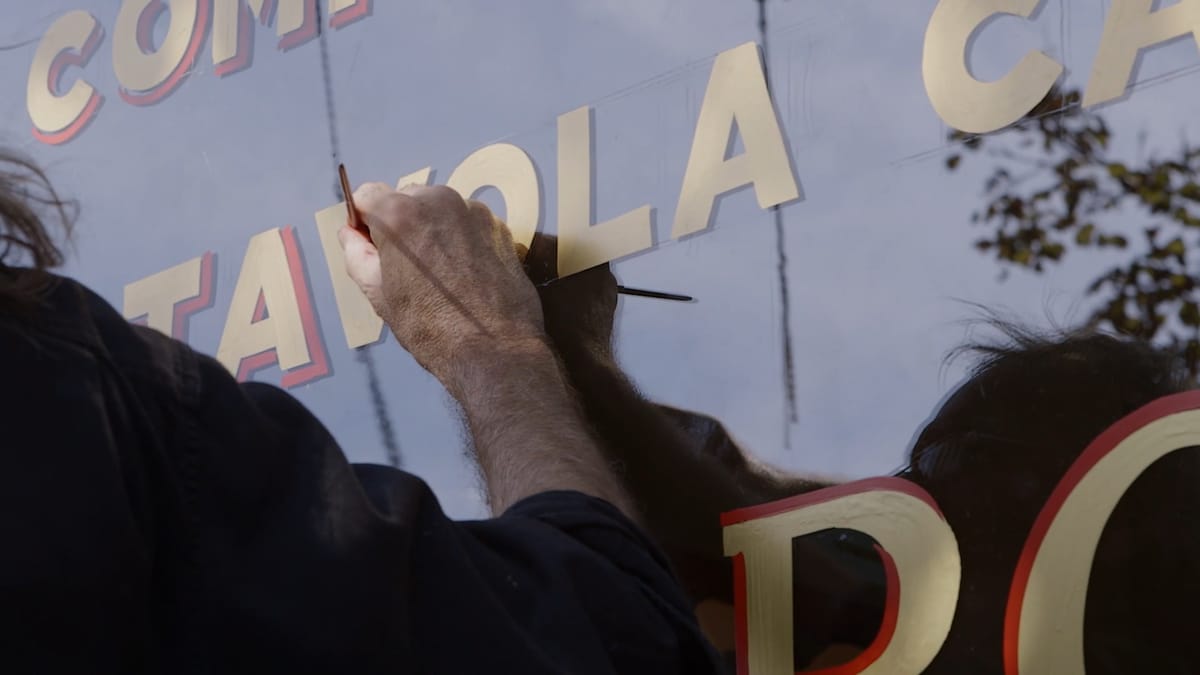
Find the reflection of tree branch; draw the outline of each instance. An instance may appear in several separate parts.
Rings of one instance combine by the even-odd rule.
[[[1054,91],[1024,121],[1003,133],[983,137],[951,133],[963,152],[947,157],[947,169],[958,170],[964,157],[988,146],[984,154],[998,164],[985,183],[986,205],[972,216],[972,222],[991,228],[991,234],[974,242],[978,251],[994,254],[1004,273],[1011,265],[1042,272],[1047,264],[1061,262],[1070,251],[1091,248],[1127,249],[1130,235],[1144,221],[1145,250],[1094,279],[1087,291],[1101,300],[1091,320],[1125,334],[1179,347],[1193,372],[1200,372],[1200,281],[1188,263],[1189,247],[1200,245],[1200,150],[1183,140],[1178,151],[1163,159],[1145,156],[1145,135],[1139,136],[1138,159],[1130,165],[1114,160],[1108,152],[1111,133],[1102,117],[1086,114],[1078,107],[1079,93]],[[1102,229],[1102,221],[1120,217],[1125,220],[1114,230]],[[1014,178],[1012,167],[1027,168]],[[1043,175],[1050,180],[1042,183],[1033,182]]]
[[[988,153],[990,156],[1018,162],[1041,169],[1052,169],[1054,165],[1051,162],[1043,160],[1037,160],[1006,149],[990,149]]]

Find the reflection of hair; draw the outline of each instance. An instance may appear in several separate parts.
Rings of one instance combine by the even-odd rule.
[[[962,590],[953,629],[931,672],[983,672],[999,657],[1005,604],[1016,561],[1035,518],[1064,473],[1091,441],[1117,420],[1157,398],[1194,387],[1180,358],[1146,344],[1091,332],[1043,335],[996,320],[990,323],[1004,334],[1004,342],[965,348],[981,356],[969,379],[946,403],[922,433],[912,450],[910,476],[933,494],[958,538],[963,564]],[[1117,504],[1098,545],[1086,602],[1085,641],[1088,672],[1200,672],[1199,665],[1165,660],[1194,658],[1200,586],[1195,580],[1200,567],[1200,454],[1192,448],[1166,456],[1141,475]]]
[[[42,218],[43,213],[49,213],[62,225],[65,234],[69,235],[72,219],[69,214],[75,210],[75,204],[63,200],[54,189],[44,172],[30,160],[10,151],[0,149],[0,270],[0,309],[15,309],[28,307],[53,279],[45,271],[62,263],[63,255]],[[17,275],[8,273],[11,267],[17,264],[28,265],[34,271]]]

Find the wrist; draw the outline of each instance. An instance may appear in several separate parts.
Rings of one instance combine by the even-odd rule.
[[[500,337],[474,337],[462,340],[451,352],[448,360],[433,373],[454,397],[462,403],[466,391],[493,391],[506,388],[518,381],[524,381],[539,373],[560,376],[558,357],[547,337],[535,332],[523,335],[508,335]]]

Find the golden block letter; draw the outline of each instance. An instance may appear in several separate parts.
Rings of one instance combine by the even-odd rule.
[[[371,0],[329,0],[329,12],[330,18],[329,23],[332,28],[339,29],[367,16],[371,10]]]
[[[593,159],[592,108],[584,107],[560,116],[558,123],[558,273],[561,278],[649,248],[653,245],[652,221],[652,206],[646,205],[605,222],[593,225],[594,203],[592,184],[595,169]]]
[[[92,15],[84,11],[72,11],[57,19],[47,31],[36,50],[27,81],[27,110],[33,124],[33,134],[39,141],[49,144],[61,144],[77,136],[95,115],[103,101],[103,97],[91,85],[81,78],[76,80],[65,93],[60,93],[60,80],[68,66],[86,66],[101,43],[104,33],[103,27]]]
[[[701,110],[675,216],[672,237],[679,238],[708,228],[717,196],[746,185],[753,185],[759,206],[764,209],[800,198],[799,186],[790,162],[789,151],[768,91],[758,47],[755,43],[747,43],[718,55],[715,60]],[[735,128],[740,133],[745,152],[733,157],[726,157]]]
[[[124,0],[118,13],[113,35],[113,66],[121,88],[120,96],[133,105],[150,105],[161,100],[174,91],[194,65],[208,28],[210,9],[210,0]],[[169,24],[162,44],[155,48],[153,37],[154,26],[160,13],[169,12]]]
[[[432,167],[425,168],[411,173],[404,176],[397,181],[396,189],[399,190],[411,185],[419,185],[424,186],[428,184],[432,176]]]
[[[1192,391],[1163,398],[1131,414],[1098,437],[1075,462],[1050,497],[1034,525],[1016,569],[1005,618],[1005,672],[1009,675],[1084,675],[1084,606],[1093,562],[1102,532],[1116,505],[1135,480],[1156,461],[1177,450],[1200,445],[1200,392]],[[1170,527],[1170,523],[1147,523],[1146,527]]]
[[[998,14],[1008,14],[1026,18],[1032,15],[1043,0],[940,0],[929,22],[925,37],[923,61],[923,75],[928,97],[935,110],[945,123],[954,128],[969,133],[985,133],[1000,129],[1021,119],[1043,99],[1063,72],[1063,66],[1042,52],[1028,52],[1008,74],[993,83],[977,80],[969,71],[966,60],[971,37],[988,19]]]
[[[1137,56],[1141,50],[1190,33],[1200,45],[1200,0],[1180,0],[1175,4],[1153,12],[1154,0],[1113,0],[1106,21],[1099,49],[1082,104],[1086,107],[1102,104],[1122,96],[1132,75]]]
[[[212,49],[215,71],[218,76],[225,76],[244,69],[252,62],[254,20],[264,25],[274,22],[279,39],[278,49],[287,50],[300,45],[318,35],[316,0],[212,0],[214,4]]]
[[[948,634],[954,615],[961,576],[961,565],[956,538],[930,495],[916,485],[895,477],[856,482],[722,515],[725,555],[735,557],[735,584],[744,590],[744,606],[736,607],[738,624],[748,637],[745,651],[737,655],[740,671],[755,675],[793,675],[792,539],[830,528],[850,529],[865,533],[879,542],[880,554],[888,568],[889,586],[884,626],[894,617],[894,632],[876,638],[885,643],[881,649],[874,646],[865,653],[879,656],[846,667],[845,672],[897,675],[917,675],[933,660]]]
[[[145,324],[167,335],[183,341],[187,341],[187,320],[193,314],[210,306],[213,298],[213,287],[215,256],[212,252],[127,285],[124,290],[123,316],[130,320],[145,319]]]
[[[276,362],[286,373],[282,381],[284,387],[296,386],[328,373],[328,366],[294,232],[291,228],[273,229],[255,236],[250,241],[234,291],[227,319],[217,352],[217,359],[241,380],[247,379],[254,371]]]

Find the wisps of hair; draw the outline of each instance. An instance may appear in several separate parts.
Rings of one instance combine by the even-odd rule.
[[[64,239],[69,238],[78,208],[75,202],[63,199],[56,191],[43,170],[30,159],[10,150],[0,148],[0,309],[10,310],[28,308],[47,288],[54,278],[47,271],[62,264],[63,254],[46,222],[53,222],[61,228]],[[12,273],[15,266],[29,267],[19,274]]]
[[[1102,331],[1094,322],[1074,326],[1052,325],[1047,328],[1037,328],[995,308],[972,303],[977,315],[966,322],[974,334],[976,328],[991,335],[982,339],[973,337],[951,351],[946,358],[946,364],[965,356],[972,359],[970,374],[976,376],[986,373],[1004,362],[1020,360],[1023,364],[1033,366],[1045,358],[1061,362],[1076,359],[1082,360],[1110,357],[1156,374],[1155,380],[1174,390],[1182,390],[1193,386],[1181,353],[1171,347],[1152,345],[1147,342]]]

